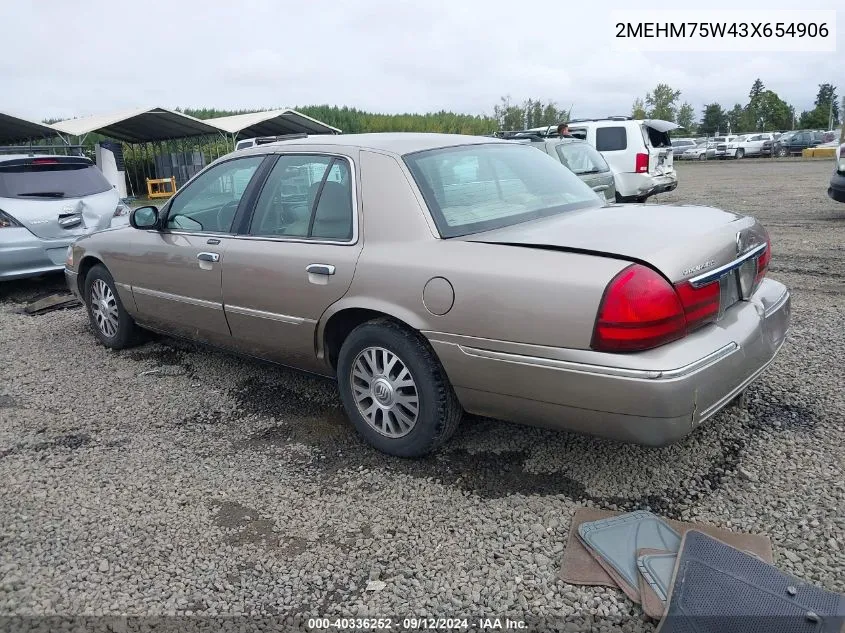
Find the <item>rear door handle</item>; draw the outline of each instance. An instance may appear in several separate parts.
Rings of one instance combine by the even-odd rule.
[[[197,255],[197,259],[201,261],[210,262],[215,263],[219,261],[220,257],[221,256],[217,253],[206,252],[202,252]]]
[[[326,275],[335,275],[335,266],[331,265],[323,264],[309,264],[306,269],[307,273],[311,274]]]

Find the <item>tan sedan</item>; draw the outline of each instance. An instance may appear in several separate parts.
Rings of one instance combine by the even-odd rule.
[[[452,435],[463,412],[661,446],[683,437],[739,394],[770,363],[783,342],[789,325],[790,299],[786,286],[765,277],[771,250],[766,232],[754,219],[707,207],[608,205],[559,162],[529,146],[482,137],[416,134],[376,134],[305,138],[260,146],[222,157],[184,186],[163,208],[142,207],[131,213],[131,227],[84,236],[69,251],[66,272],[69,285],[87,305],[94,332],[103,344],[118,349],[138,342],[143,328],[181,336],[319,374],[336,377],[346,413],[361,434],[378,449],[399,456],[417,456],[435,449]]]

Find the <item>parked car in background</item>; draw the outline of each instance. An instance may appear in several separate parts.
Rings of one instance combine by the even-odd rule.
[[[569,122],[570,133],[575,137],[585,140],[601,153],[615,174],[616,200],[622,202],[643,202],[653,195],[674,190],[679,182],[673,163],[674,152],[668,132],[679,127],[676,123],[659,120],[635,120],[628,117],[611,117],[603,119],[578,119]],[[528,130],[542,132],[548,129],[544,127]]]
[[[801,155],[804,149],[815,147],[823,143],[824,134],[821,132],[808,131],[804,130],[789,132],[784,134],[775,142],[773,147],[774,155],[778,157],[784,157],[794,155]]]
[[[705,160],[715,158],[716,144],[712,142],[704,142],[686,150],[680,156],[676,157],[683,160]]]
[[[716,144],[715,158],[724,159],[728,157],[727,150],[727,146],[737,138],[737,135],[728,135],[724,136],[718,136],[713,138],[712,141]]]
[[[602,198],[609,203],[614,203],[616,193],[614,175],[608,164],[601,154],[586,141],[576,138],[544,137],[528,132],[517,132],[500,136],[502,138],[507,138],[524,142],[548,154],[563,164]]]
[[[707,207],[608,205],[558,161],[524,144],[489,138],[431,134],[329,135],[259,146],[223,157],[199,173],[160,209],[149,206],[132,211],[132,228],[90,234],[75,242],[66,260],[68,285],[85,302],[95,336],[105,346],[122,349],[138,341],[139,327],[164,331],[336,378],[344,408],[359,433],[376,448],[397,456],[418,456],[439,447],[454,433],[463,412],[660,446],[681,438],[715,414],[762,373],[784,342],[789,324],[790,296],[786,286],[766,278],[771,249],[767,233],[755,219]],[[236,195],[228,185],[234,173],[252,174],[245,192]],[[302,180],[320,166],[320,181]]]
[[[771,133],[752,133],[739,136],[727,144],[726,149],[726,157],[732,157],[736,159],[741,159],[747,156],[759,156],[763,155],[763,147],[765,142],[771,142],[775,139]]]
[[[840,202],[845,203],[845,142],[839,146],[835,160],[833,174],[831,178],[828,191],[828,195],[834,200]]]
[[[0,281],[35,276],[63,269],[67,247],[77,238],[95,231],[128,224],[129,208],[120,203],[118,192],[89,158],[75,156],[45,155],[0,155]]]
[[[697,144],[695,140],[690,138],[679,138],[677,139],[672,139],[671,142],[674,151],[675,157],[677,157],[686,150],[696,146]]]

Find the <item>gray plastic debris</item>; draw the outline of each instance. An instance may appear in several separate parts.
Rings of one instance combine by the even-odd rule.
[[[637,564],[640,572],[659,598],[665,603],[667,599],[672,578],[673,571],[677,560],[677,554],[651,554],[640,556],[637,560]]]
[[[578,529],[579,537],[620,575],[634,590],[638,593],[638,577],[637,554],[639,549],[654,549],[677,552],[681,541],[680,535],[658,516],[646,511],[637,511],[619,516],[581,524]]]

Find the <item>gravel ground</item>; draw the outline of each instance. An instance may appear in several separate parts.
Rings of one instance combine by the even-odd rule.
[[[793,289],[794,323],[787,343],[768,373],[750,389],[747,410],[726,410],[681,444],[658,450],[474,418],[465,421],[454,440],[439,454],[416,462],[385,457],[359,442],[344,418],[333,383],[163,338],[130,351],[112,352],[95,343],[82,308],[34,316],[23,314],[21,301],[63,281],[58,278],[0,285],[0,607],[0,615],[109,615],[394,616],[503,617],[556,623],[573,614],[596,616],[606,628],[648,632],[655,627],[619,590],[570,586],[556,579],[571,516],[580,504],[619,509],[649,508],[665,516],[770,535],[777,566],[829,590],[845,591],[845,402],[842,373],[845,362],[845,208],[825,196],[830,162],[750,161],[680,164],[680,188],[659,201],[705,204],[756,214],[768,226],[775,247],[771,273]]]

